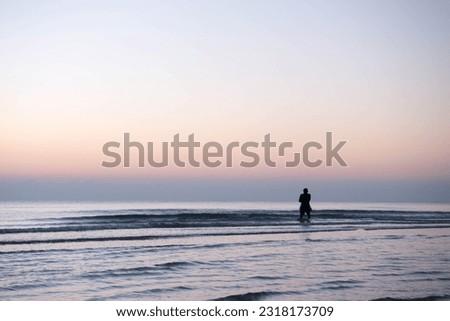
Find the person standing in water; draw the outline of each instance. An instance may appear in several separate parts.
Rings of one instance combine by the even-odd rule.
[[[300,194],[299,201],[301,203],[300,208],[300,219],[304,219],[303,218],[306,212],[308,219],[310,219],[310,214],[312,209],[310,205],[311,196],[312,195],[308,193],[308,189],[306,188],[303,189],[303,194]]]

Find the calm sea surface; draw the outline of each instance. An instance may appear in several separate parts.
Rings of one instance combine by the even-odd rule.
[[[0,300],[295,300],[352,300],[405,299],[450,300],[450,204],[428,204],[314,203],[311,221],[299,222],[297,204],[271,203],[0,203]]]

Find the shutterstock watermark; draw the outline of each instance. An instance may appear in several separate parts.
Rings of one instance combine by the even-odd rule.
[[[222,166],[229,167],[237,166],[248,168],[260,166],[275,167],[279,166],[292,167],[303,165],[312,168],[322,166],[329,167],[335,165],[343,167],[348,166],[339,153],[347,141],[340,141],[333,145],[333,132],[326,132],[324,143],[313,141],[307,142],[299,149],[295,148],[293,142],[284,142],[278,143],[271,140],[271,134],[266,134],[261,142],[251,141],[243,142],[235,141],[225,144],[214,141],[210,141],[203,144],[195,140],[195,135],[190,133],[185,140],[180,138],[180,134],[175,134],[171,142],[162,142],[160,148],[155,148],[155,142],[147,142],[146,146],[139,142],[131,140],[129,133],[124,133],[122,142],[111,141],[104,144],[102,149],[103,153],[108,159],[103,161],[101,166],[111,168],[120,166],[131,167],[131,150],[138,153],[137,166],[142,168],[147,166],[158,168],[169,166],[169,163],[179,167],[199,167],[203,166],[213,168]],[[318,155],[312,156],[313,153]]]

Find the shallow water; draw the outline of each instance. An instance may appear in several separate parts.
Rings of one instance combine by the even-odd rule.
[[[402,204],[356,204],[332,203],[314,204],[312,220],[299,222],[296,204],[264,203],[0,203],[0,300],[7,300],[319,300],[430,299],[450,299],[450,205]]]

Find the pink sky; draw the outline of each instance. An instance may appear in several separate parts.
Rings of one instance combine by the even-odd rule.
[[[0,177],[11,179],[84,178],[106,179],[183,178],[291,178],[367,180],[376,179],[406,179],[450,181],[450,162],[448,150],[450,107],[450,67],[448,58],[450,54],[450,7],[447,2],[420,3],[376,3],[359,5],[306,2],[264,3],[257,8],[239,3],[208,3],[189,6],[185,3],[103,4],[99,1],[87,7],[83,4],[42,2],[29,4],[29,9],[18,4],[0,5]],[[140,143],[170,141],[177,132],[186,137],[193,132],[202,144],[212,140],[221,142],[261,140],[269,132],[277,142],[292,141],[296,147],[310,141],[324,142],[326,131],[333,131],[336,140],[347,140],[341,154],[349,166],[285,169],[282,165],[274,169],[261,166],[254,169],[200,168],[102,168],[102,145],[109,141],[121,141],[126,131]]]

